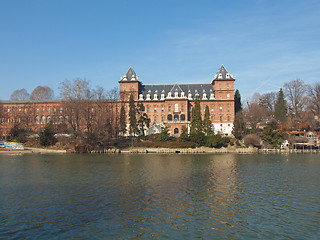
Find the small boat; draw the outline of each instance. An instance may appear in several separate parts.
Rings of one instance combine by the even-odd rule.
[[[0,143],[0,147],[10,149],[20,150],[24,150],[24,149],[23,145],[15,142],[7,142],[1,141]]]

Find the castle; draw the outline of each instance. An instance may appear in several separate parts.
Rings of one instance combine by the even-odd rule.
[[[226,69],[222,64],[218,71],[215,75],[211,83],[197,84],[183,84],[153,85],[143,84],[131,66],[127,72],[119,81],[120,87],[120,93],[119,100],[110,102],[106,101],[103,105],[116,115],[113,120],[116,125],[119,124],[119,114],[121,106],[125,106],[126,113],[129,113],[129,99],[132,94],[135,103],[142,102],[145,107],[145,111],[150,119],[150,123],[149,134],[161,132],[161,127],[165,124],[169,129],[171,135],[179,136],[183,126],[188,128],[191,118],[191,110],[194,104],[195,99],[199,97],[202,115],[203,117],[205,108],[208,105],[210,112],[210,116],[214,132],[227,136],[231,134],[235,115],[234,110],[234,78]],[[0,102],[0,116],[1,120],[0,127],[0,135],[4,135],[8,134],[11,128],[16,125],[20,125],[31,130],[36,132],[43,128],[47,123],[60,124],[67,121],[68,117],[66,111],[64,111],[61,101],[45,101],[41,102]],[[94,104],[92,104],[92,111],[94,111]],[[127,125],[129,123],[127,115]]]

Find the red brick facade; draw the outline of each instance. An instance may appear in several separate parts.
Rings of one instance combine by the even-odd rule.
[[[150,125],[159,130],[163,124],[167,125],[172,135],[179,135],[183,126],[188,127],[190,122],[191,114],[191,109],[194,103],[194,99],[198,96],[200,101],[202,116],[207,105],[209,107],[212,124],[214,131],[227,135],[231,135],[234,118],[234,79],[222,65],[215,76],[211,83],[201,84],[187,84],[155,85],[143,85],[139,80],[132,68],[120,79],[120,100],[113,102],[104,102],[98,107],[96,103],[92,102],[92,112],[97,111],[101,114],[112,116],[112,120],[115,125],[119,125],[120,110],[122,106],[125,106],[128,124],[129,100],[131,94],[136,103],[141,102],[144,104],[146,112],[151,120]],[[7,134],[13,126],[17,125],[37,132],[41,129],[49,122],[58,125],[62,123],[67,123],[69,117],[61,101],[53,101],[51,102],[4,102],[0,103],[0,134],[3,135]],[[150,130],[150,133],[158,131]]]

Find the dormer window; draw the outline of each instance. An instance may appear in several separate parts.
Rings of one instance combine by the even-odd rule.
[[[153,100],[158,100],[157,94],[154,94],[154,96]]]
[[[171,92],[168,92],[168,98],[171,98]]]
[[[207,100],[207,95],[208,94],[204,93],[203,94],[202,100]]]
[[[190,92],[188,95],[188,99],[192,100],[192,94]]]
[[[211,93],[210,96],[210,100],[214,100],[214,93]]]
[[[185,93],[183,92],[181,92],[181,97],[184,98],[185,97]]]
[[[226,78],[230,78],[230,76],[228,72],[226,75]]]
[[[175,92],[175,98],[178,98],[178,92]]]
[[[218,78],[221,79],[222,79],[222,73],[219,73],[219,74]]]
[[[151,100],[149,92],[146,96],[146,100]]]
[[[164,100],[165,98],[165,94],[162,93],[161,96],[161,100]]]
[[[143,94],[140,94],[139,96],[139,100],[143,100]]]

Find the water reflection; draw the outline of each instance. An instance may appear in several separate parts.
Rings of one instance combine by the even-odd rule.
[[[141,239],[184,239],[188,238],[219,239],[282,239],[291,238],[296,239],[311,238],[319,235],[318,227],[320,223],[319,200],[320,181],[318,175],[320,168],[320,157],[304,154],[304,160],[298,155],[235,155],[231,154],[213,155],[165,155],[147,154],[145,155],[64,155],[60,156],[40,155],[0,157],[0,238],[12,239],[85,238],[111,239],[115,238],[126,239],[132,238]]]

